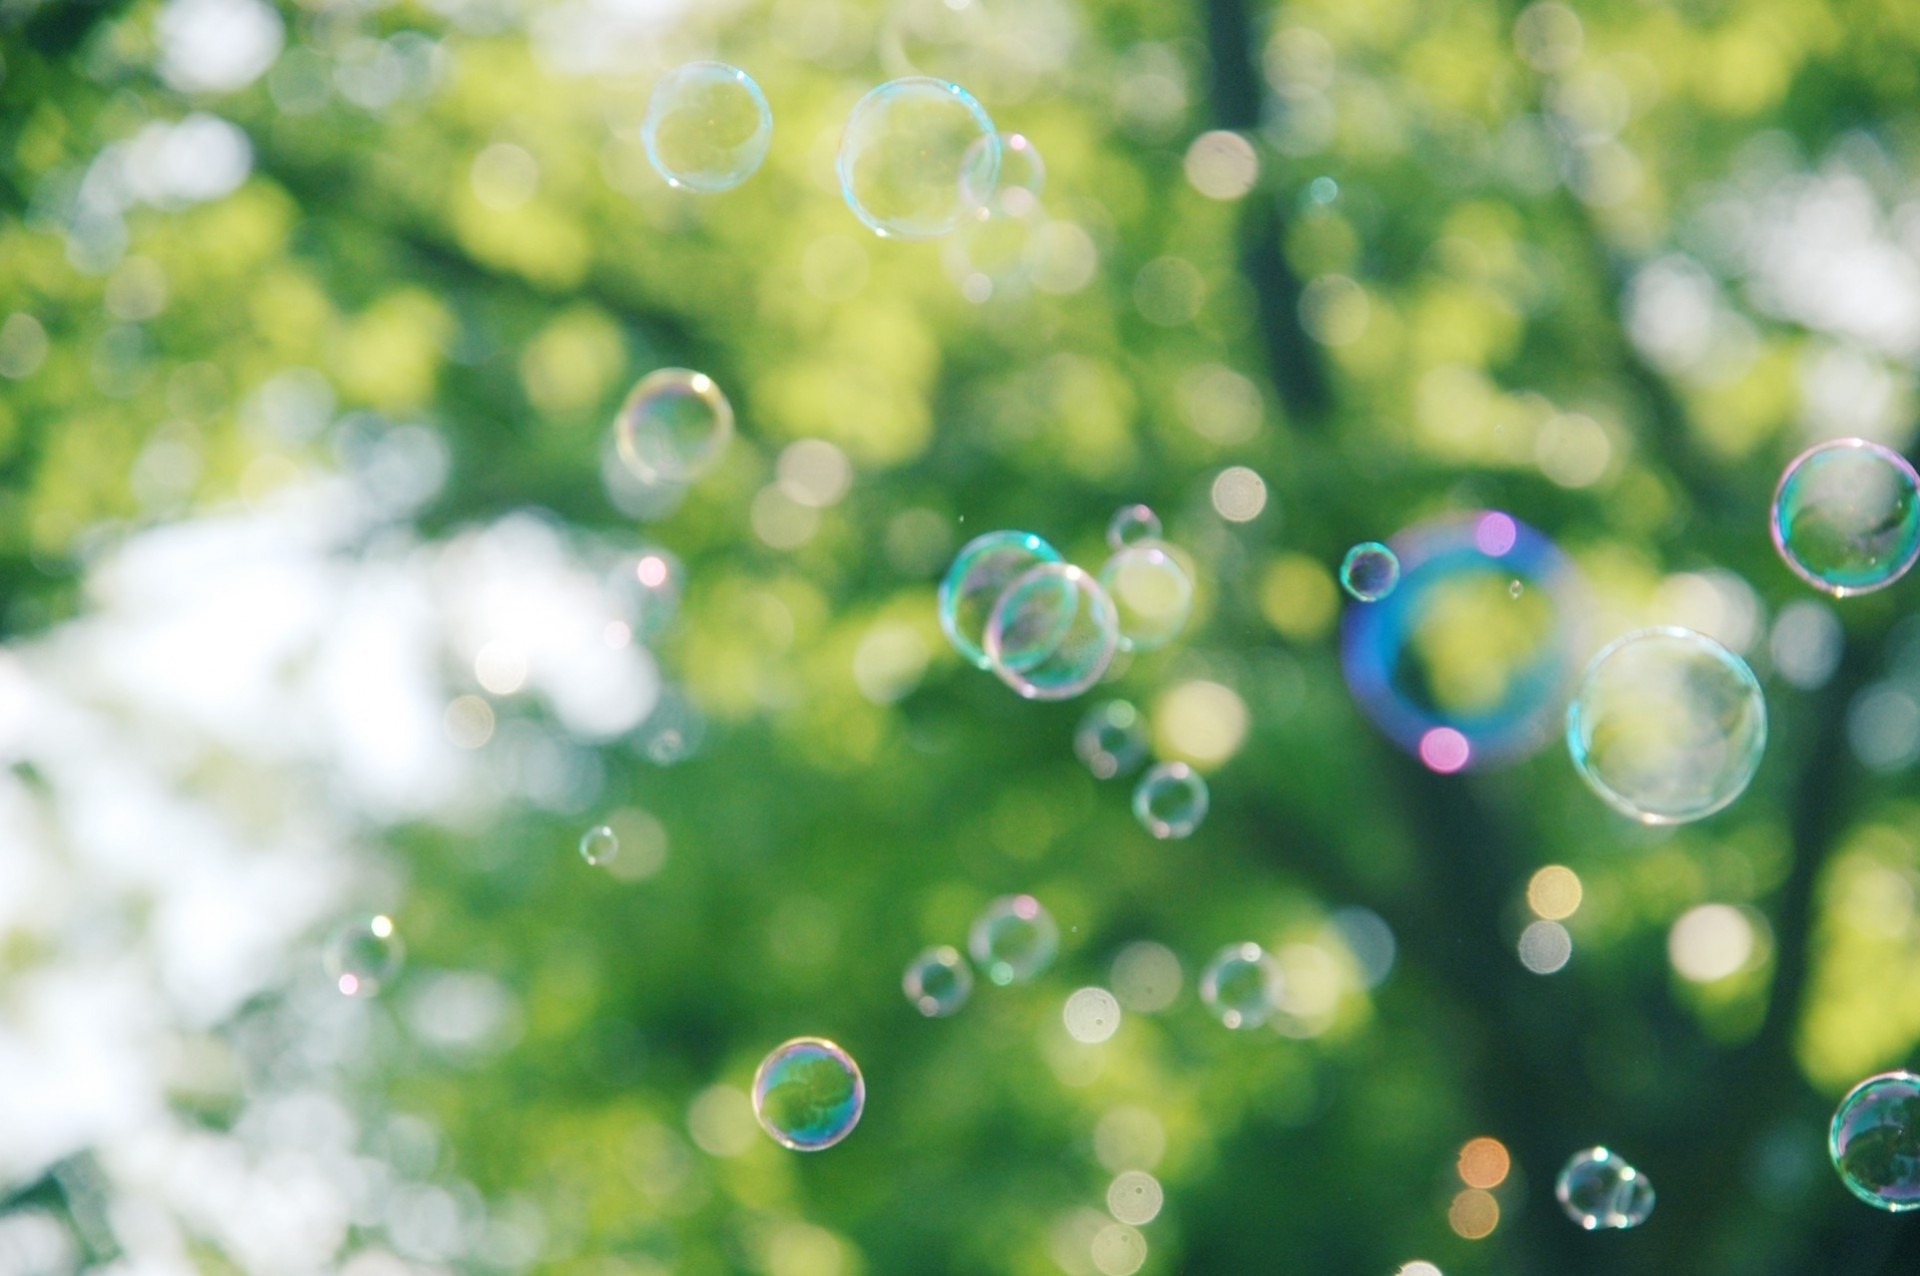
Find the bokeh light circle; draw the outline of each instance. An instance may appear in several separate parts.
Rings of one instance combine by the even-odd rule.
[[[1182,632],[1192,608],[1193,583],[1179,561],[1161,544],[1142,542],[1126,546],[1112,555],[1102,567],[1099,581],[1116,608],[1120,645],[1123,650],[1151,650],[1165,645]]]
[[[1904,1212],[1920,1208],[1920,1077],[1903,1070],[1873,1076],[1857,1084],[1840,1102],[1830,1126],[1829,1149],[1831,1160],[1846,1187],[1858,1198],[1875,1207],[1892,1212]]]
[[[998,184],[1002,147],[991,120],[971,94],[956,84],[928,77],[910,77],[887,82],[870,91],[853,107],[840,146],[835,167],[846,203],[860,220],[879,235],[904,239],[927,239],[946,234],[980,212]]]
[[[1920,557],[1920,476],[1904,457],[1879,444],[1852,437],[1820,444],[1791,461],[1776,488],[1769,525],[1776,548],[1791,569],[1815,587],[1839,598],[1885,588],[1904,576]]]
[[[759,85],[741,69],[715,60],[685,64],[666,75],[654,88],[642,127],[642,139],[650,164],[671,185],[705,193],[716,193],[736,187],[758,170],[770,147],[773,125],[772,112]]]
[[[823,1038],[803,1037],[787,1041],[768,1054],[755,1073],[751,1094],[754,1114],[768,1134],[785,1147],[798,1151],[817,1151],[837,1144],[853,1130],[864,1112],[865,1083],[856,1061],[838,1045]]]

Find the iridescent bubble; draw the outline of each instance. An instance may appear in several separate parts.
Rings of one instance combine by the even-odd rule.
[[[706,193],[722,192],[737,186],[757,171],[769,150],[773,125],[772,113],[760,86],[742,70],[716,61],[702,61],[684,65],[667,74],[654,88],[641,132],[649,162],[670,185]]]
[[[1109,546],[1116,553],[1141,543],[1158,541],[1162,535],[1162,524],[1157,514],[1148,506],[1136,503],[1121,507],[1112,516],[1106,529],[1106,539]]]
[[[1121,648],[1125,650],[1151,650],[1169,643],[1184,627],[1191,610],[1193,585],[1182,565],[1160,544],[1136,543],[1116,552],[1102,568],[1100,582],[1116,608]]]
[[[960,953],[949,945],[922,950],[908,965],[903,977],[903,989],[909,1002],[926,1017],[946,1017],[960,1010],[971,995],[973,984],[972,970]]]
[[[1035,566],[1062,561],[1057,551],[1039,536],[1021,531],[995,531],[976,537],[960,549],[938,589],[938,612],[941,625],[953,647],[972,664],[984,670],[993,667],[982,646],[991,612],[1009,586]]]
[[[606,864],[617,856],[620,848],[619,840],[613,829],[606,825],[598,825],[586,831],[582,836],[579,843],[580,854],[587,864],[595,866]]]
[[[1343,588],[1353,597],[1362,602],[1376,602],[1391,593],[1399,581],[1401,563],[1391,549],[1377,542],[1363,542],[1352,547],[1344,557],[1339,573]]]
[[[646,376],[632,390],[616,418],[616,443],[621,460],[636,476],[647,482],[687,482],[706,471],[717,461],[732,437],[734,426],[733,410],[725,394],[704,374],[680,368],[662,368]]]
[[[1555,1196],[1571,1219],[1587,1230],[1631,1228],[1645,1222],[1654,1207],[1655,1195],[1651,1183],[1632,1166],[1604,1147],[1594,1147],[1573,1154],[1556,1179]]]
[[[1829,1148],[1831,1160],[1846,1187],[1864,1202],[1889,1212],[1904,1212],[1920,1208],[1920,1077],[1903,1070],[1873,1076],[1857,1084],[1839,1104],[1830,1127]]]
[[[1770,522],[1773,541],[1790,568],[1815,587],[1839,598],[1874,591],[1898,581],[1920,557],[1920,476],[1902,456],[1881,445],[1855,438],[1825,442],[1803,453],[1786,468],[1775,493]]]
[[[1366,606],[1348,608],[1342,620],[1342,670],[1357,703],[1386,735],[1436,769],[1450,771],[1507,762],[1529,754],[1549,738],[1576,668],[1572,654],[1583,646],[1580,624],[1590,608],[1575,569],[1549,541],[1504,513],[1486,511],[1427,525],[1399,534],[1390,545],[1401,566],[1400,582],[1390,594]],[[1509,596],[1515,578],[1526,583],[1521,599]]]
[[[973,97],[959,85],[927,77],[909,77],[882,84],[865,95],[852,110],[839,149],[836,168],[845,200],[857,217],[879,235],[907,239],[927,239],[948,233],[979,213],[998,182],[1002,149],[991,120]]]
[[[1278,1009],[1284,985],[1281,968],[1277,960],[1255,943],[1247,942],[1227,946],[1219,951],[1202,972],[1199,990],[1201,999],[1208,1009],[1228,1027],[1234,1029],[1250,1028],[1262,1024]]]
[[[1726,807],[1746,789],[1760,763],[1767,736],[1766,708],[1760,686],[1745,662],[1714,640],[1687,629],[1668,627],[1633,631],[1609,644],[1591,662],[1567,713],[1567,741],[1575,766],[1594,791],[1620,811],[1646,824],[1673,824],[1700,819]]]
[[[1137,819],[1154,837],[1162,839],[1185,838],[1195,831],[1207,814],[1210,798],[1206,781],[1187,764],[1180,762],[1163,762],[1152,767],[1137,784],[1133,796],[1133,808]]]
[[[1027,699],[1058,700],[1078,695],[1100,681],[1120,644],[1116,607],[1100,584],[1080,568],[1065,563],[1044,563],[1027,571],[1006,588],[990,613],[982,645],[991,669],[1010,687]]]
[[[385,915],[373,915],[344,922],[331,936],[323,953],[323,967],[340,992],[348,996],[372,996],[398,973],[404,959],[404,947],[390,918]]]
[[[1145,759],[1149,746],[1145,722],[1135,707],[1126,701],[1114,700],[1095,705],[1083,718],[1076,732],[1074,744],[1076,754],[1097,779],[1110,779],[1131,771]]]
[[[1017,217],[1023,217],[1038,209],[1040,195],[1045,183],[1046,169],[1039,152],[1029,138],[1017,133],[1001,133],[995,140],[981,139],[975,141],[972,147],[982,150],[997,143],[1000,153],[996,186],[984,189],[969,185],[968,194],[976,204]],[[968,175],[964,180],[971,182],[986,169],[983,155],[969,155],[964,170]]]
[[[1045,908],[1030,895],[1005,896],[991,902],[973,923],[969,933],[969,953],[993,983],[1003,986],[1029,981],[1051,965],[1057,950],[1059,934],[1057,925]]]
[[[859,1122],[865,1103],[864,1080],[854,1059],[839,1046],[823,1038],[804,1037],[791,1040],[774,1049],[759,1065],[752,1087],[752,1107],[761,1125],[779,1144],[796,1151],[818,1151],[842,1141]]]

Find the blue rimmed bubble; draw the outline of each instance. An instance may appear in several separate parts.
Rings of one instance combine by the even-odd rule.
[[[866,226],[883,236],[904,239],[928,239],[947,234],[979,214],[998,185],[1002,147],[991,119],[971,94],[958,84],[919,75],[890,81],[871,90],[852,108],[835,163],[845,203]]]
[[[1900,1070],[1871,1077],[1857,1084],[1839,1104],[1830,1126],[1829,1149],[1831,1161],[1846,1187],[1862,1201],[1889,1212],[1905,1212],[1920,1208],[1920,1076]]]
[[[751,1094],[754,1113],[765,1131],[784,1147],[798,1151],[817,1151],[837,1144],[853,1130],[864,1111],[865,1089],[862,1073],[849,1053],[831,1041],[813,1036],[788,1040],[768,1054],[756,1071]]]
[[[992,668],[982,643],[991,613],[1008,586],[1036,565],[1062,562],[1060,554],[1042,538],[1029,532],[1006,530],[986,533],[969,541],[957,553],[940,586],[938,596],[938,619],[952,646],[968,661],[980,669]]]
[[[704,193],[716,193],[736,187],[758,170],[770,147],[773,124],[771,109],[759,85],[740,68],[716,61],[701,61],[680,66],[661,79],[653,91],[641,131],[644,146],[651,165],[670,185]]]
[[[1401,570],[1398,558],[1390,548],[1378,542],[1363,542],[1352,547],[1343,558],[1339,574],[1341,585],[1350,596],[1361,602],[1377,602],[1392,592],[1399,580]]]
[[[1920,557],[1920,476],[1906,459],[1886,447],[1852,437],[1822,443],[1799,456],[1784,470],[1771,508],[1770,529],[1775,546],[1790,568],[1813,586],[1839,598],[1886,588],[1906,574]]]
[[[1441,772],[1515,761],[1535,751],[1553,735],[1574,673],[1587,606],[1583,587],[1571,562],[1546,537],[1503,512],[1483,511],[1417,526],[1394,537],[1389,545],[1401,565],[1400,581],[1391,593],[1366,606],[1348,609],[1342,624],[1342,670],[1360,709],[1391,739]],[[1518,598],[1510,592],[1516,579],[1525,587]]]

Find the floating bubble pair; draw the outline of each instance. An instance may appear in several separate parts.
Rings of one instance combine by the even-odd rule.
[[[1137,781],[1131,803],[1137,819],[1153,836],[1163,839],[1187,837],[1199,826],[1209,808],[1210,794],[1204,778],[1183,762],[1166,762],[1153,766]],[[1133,770],[1145,760],[1150,746],[1143,718],[1131,703],[1117,699],[1094,706],[1082,720],[1075,734],[1074,750],[1097,779],[1110,779]]]
[[[1050,913],[1031,895],[1013,895],[992,900],[973,922],[968,934],[968,951],[992,983],[1003,986],[1030,981],[1050,966],[1058,950],[1059,930]],[[922,951],[911,960],[903,974],[902,987],[909,1002],[926,1017],[946,1017],[958,1012],[969,1001],[974,983],[972,970],[963,956],[951,946],[935,946]]]

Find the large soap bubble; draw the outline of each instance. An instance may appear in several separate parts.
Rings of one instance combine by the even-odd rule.
[[[1896,582],[1920,559],[1920,477],[1902,456],[1880,445],[1859,439],[1843,439],[1820,444],[1799,456],[1787,467],[1776,491],[1769,522],[1774,542],[1787,565],[1816,588],[1839,597],[1875,591]]]
[[[904,239],[927,239],[946,234],[980,213],[998,183],[1002,147],[991,120],[972,95],[958,85],[929,77],[909,77],[882,84],[865,95],[850,113],[835,166],[846,201],[858,218],[879,235]]]
[[[787,1041],[769,1053],[758,1068],[752,1087],[752,1108],[763,1129],[784,1147],[799,1151],[818,1151],[842,1141],[858,1123],[864,1110],[865,1090],[863,1077],[853,1058],[839,1046],[823,1038],[805,1037]]]
[[[642,127],[642,139],[649,161],[665,180],[675,186],[706,193],[725,191],[742,183],[759,168],[770,147],[773,119],[766,98],[757,83],[741,69],[712,60],[683,65],[665,76],[654,89]]]
[[[1744,661],[1713,639],[1687,629],[1664,627],[1636,631],[1613,641],[1594,657],[1568,710],[1567,741],[1575,766],[1591,787],[1611,805],[1645,824],[1672,824],[1700,819],[1726,807],[1746,789],[1760,762],[1768,731],[1761,687]]]

